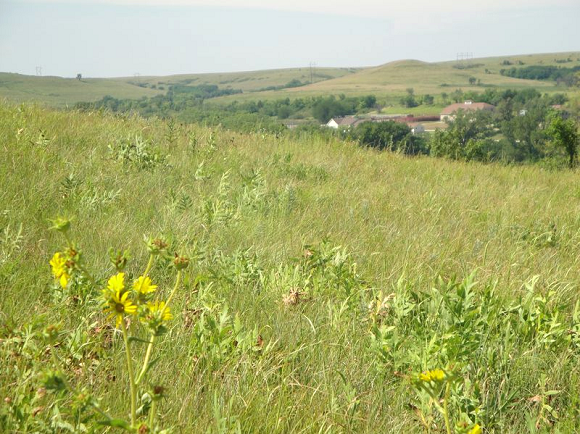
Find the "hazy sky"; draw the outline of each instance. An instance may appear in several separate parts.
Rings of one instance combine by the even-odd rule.
[[[563,51],[580,51],[580,0],[397,0],[132,0],[0,0],[0,71],[35,74],[37,66],[41,66],[43,75],[74,76],[78,73],[93,77],[167,74],[251,70],[307,66],[311,61],[320,66],[368,66],[409,58],[430,61],[455,59],[458,52],[471,52],[477,57]]]

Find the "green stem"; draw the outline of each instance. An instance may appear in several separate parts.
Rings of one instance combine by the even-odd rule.
[[[450,383],[447,383],[446,388],[444,399],[444,403],[443,411],[447,434],[451,434],[451,430],[448,411],[448,400],[450,393]]]
[[[166,306],[168,306],[174,295],[179,285],[180,280],[181,276],[181,271],[180,269],[177,273],[175,284],[173,289],[166,303]]]
[[[145,358],[143,363],[142,368],[135,382],[136,385],[140,384],[141,381],[145,373],[146,373],[148,364],[151,357],[153,345],[154,345],[155,339],[156,336],[153,334],[150,341],[149,342],[146,352]]]
[[[154,256],[155,255],[151,254],[150,255],[147,266],[143,274],[144,279],[148,274],[151,269],[154,260]]]
[[[73,244],[67,232],[65,231],[64,230],[63,234],[67,243],[69,248],[74,248]]]
[[[153,400],[151,405],[149,417],[149,429],[152,431],[150,432],[155,432],[154,429],[154,424],[156,408],[156,400]]]
[[[123,337],[126,349],[127,364],[129,376],[130,384],[131,406],[131,422],[132,426],[136,426],[136,404],[137,392],[136,385],[134,379],[132,359],[126,326],[123,319],[121,322],[121,328],[123,333]]]
[[[152,335],[147,348],[145,358],[143,363],[142,368],[135,382],[136,385],[140,384],[147,370],[148,365],[151,357],[152,351],[156,336]],[[179,285],[181,275],[181,271],[178,271],[175,284],[166,303],[166,308],[177,290]],[[150,256],[153,258],[153,255]]]

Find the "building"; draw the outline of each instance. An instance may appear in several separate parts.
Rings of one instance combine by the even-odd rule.
[[[440,115],[440,121],[453,120],[456,112],[460,110],[469,111],[477,111],[481,110],[490,111],[494,111],[496,106],[486,103],[475,103],[471,101],[466,101],[463,103],[458,103],[452,104],[443,109]]]
[[[414,122],[409,122],[411,123],[407,123],[407,125],[411,130],[412,134],[420,134],[425,132],[426,131],[424,125],[420,123]]]
[[[338,129],[339,127],[344,128],[353,128],[362,123],[371,121],[371,119],[365,118],[360,118],[353,116],[347,116],[345,117],[337,117],[333,118],[325,125],[331,128]]]

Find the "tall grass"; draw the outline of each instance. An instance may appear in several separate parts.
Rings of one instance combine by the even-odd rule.
[[[41,347],[35,354],[25,343],[39,324],[62,322],[67,334],[60,344],[70,382],[89,386],[104,407],[114,412],[127,406],[122,337],[107,326],[93,301],[101,288],[92,288],[80,301],[55,288],[47,263],[59,244],[57,235],[47,230],[48,220],[58,215],[73,217],[72,233],[101,286],[114,271],[108,260],[109,248],[133,252],[126,273],[134,273],[147,260],[142,245],[143,235],[165,237],[172,249],[185,252],[193,259],[173,303],[174,318],[151,379],[166,385],[168,399],[161,403],[160,423],[178,432],[443,432],[445,424],[433,401],[412,383],[415,374],[440,367],[456,378],[448,405],[454,432],[467,432],[476,422],[489,432],[573,432],[578,423],[578,363],[580,316],[575,307],[580,276],[580,193],[576,171],[548,172],[536,167],[469,164],[426,158],[412,158],[360,148],[354,144],[314,137],[291,139],[263,134],[245,135],[187,125],[169,126],[161,120],[88,113],[47,111],[33,106],[1,105],[0,110],[0,247],[1,395],[7,398],[0,412],[0,422],[5,430],[59,432],[51,396],[37,398],[42,378],[31,366],[44,361]],[[160,288],[172,286],[172,278],[161,262],[154,269]],[[59,416],[64,421],[70,401],[62,397]]]

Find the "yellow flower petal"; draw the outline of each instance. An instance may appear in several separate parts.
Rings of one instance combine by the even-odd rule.
[[[60,277],[59,282],[62,288],[65,289],[68,283],[69,276],[68,274],[63,272]]]
[[[481,425],[477,424],[467,433],[470,434],[481,434],[482,431],[480,426]]]
[[[108,281],[108,289],[119,293],[125,288],[124,283],[124,278],[125,274],[121,272],[116,275],[112,276]]]
[[[141,276],[134,282],[133,287],[133,289],[137,292],[143,294],[147,294],[155,291],[157,287],[157,285],[153,285],[151,279],[148,277]]]

